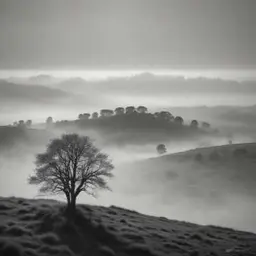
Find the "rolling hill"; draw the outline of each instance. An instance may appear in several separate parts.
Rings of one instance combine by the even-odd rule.
[[[108,208],[104,207],[87,205],[79,205],[76,220],[72,223],[68,223],[62,214],[64,206],[61,202],[50,200],[36,200],[12,197],[7,199],[2,197],[0,200],[0,255],[7,256],[41,256],[56,255],[63,256],[67,255],[94,256],[168,256],[229,256],[256,256],[256,235],[252,233],[244,232],[226,228],[213,226],[202,226],[186,222],[182,222],[173,220],[169,220],[163,217],[154,217],[141,214],[137,212],[128,210],[113,206]]]
[[[242,161],[245,163],[245,161],[256,164],[256,143],[240,143],[238,144],[230,144],[211,147],[205,147],[197,148],[182,152],[171,154],[167,154],[162,156],[149,159],[149,161],[156,161],[160,160],[174,161],[182,162],[195,161],[199,153],[201,156],[201,160],[196,162],[200,162],[210,166],[214,162],[216,164],[221,162],[227,165],[231,164],[235,162],[236,164]],[[216,159],[211,158],[211,154],[217,154]]]
[[[116,168],[124,174],[130,182],[126,181],[122,182],[122,192],[130,196],[135,200],[138,198],[145,198],[143,207],[137,204],[136,209],[154,215],[162,215],[173,219],[186,220],[200,224],[207,224],[222,225],[253,232],[256,232],[256,221],[255,223],[256,209],[255,201],[256,193],[256,143],[251,143],[247,144],[225,145],[216,147],[200,148],[174,154],[169,154],[144,160],[140,160],[131,164],[126,164]],[[196,157],[200,154],[202,155],[199,161]]]
[[[245,143],[243,144],[235,144],[210,147],[198,148],[183,152],[176,153],[153,158],[139,162],[138,165],[142,172],[147,172],[147,174],[156,174],[160,176],[160,172],[178,181],[180,179],[186,180],[191,184],[197,185],[198,190],[202,184],[202,180],[204,181],[203,185],[209,183],[207,189],[215,188],[233,191],[233,192],[238,191],[256,196],[256,143]]]
[[[235,194],[240,193],[250,196],[256,196],[256,143],[247,143],[243,144],[224,145],[213,147],[199,148],[191,150],[149,159],[145,161],[141,161],[138,165],[142,172],[152,175],[152,180],[154,177],[163,175],[177,183],[182,182],[186,191],[200,191],[204,194],[212,191],[215,195],[221,192],[221,191]]]

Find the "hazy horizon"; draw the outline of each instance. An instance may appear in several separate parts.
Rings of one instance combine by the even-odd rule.
[[[23,78],[27,79],[39,76],[51,76],[56,78],[65,79],[80,78],[84,79],[88,81],[98,81],[105,80],[113,78],[121,78],[130,77],[147,73],[157,76],[174,77],[183,77],[187,79],[196,78],[201,78],[216,79],[236,81],[256,81],[256,69],[241,70],[237,69],[139,69],[135,70],[123,69],[110,69],[106,70],[102,69],[95,70],[85,69],[84,70],[68,69],[58,70],[58,69],[26,70],[27,69],[20,70],[13,70],[0,70],[0,79]]]

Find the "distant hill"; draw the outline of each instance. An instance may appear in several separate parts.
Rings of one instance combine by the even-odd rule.
[[[213,152],[217,152],[219,155],[219,161],[225,162],[228,163],[238,160],[238,161],[242,160],[256,162],[256,143],[241,143],[237,144],[230,144],[211,147],[206,147],[198,148],[182,152],[175,153],[173,154],[169,154],[155,158],[155,160],[161,160],[190,161],[190,160],[194,161],[197,154],[201,154],[202,156],[203,157],[201,162],[206,164],[210,162],[210,154]],[[236,151],[241,149],[247,151],[243,154],[239,156],[236,155]],[[203,160],[204,158],[205,160],[204,162]]]
[[[204,195],[206,201],[210,202],[225,193],[234,195],[236,194],[255,197],[256,195],[256,143],[247,143],[243,144],[226,145],[213,147],[199,148],[183,152],[173,154],[169,154],[162,156],[142,161],[134,164],[135,168],[139,169],[149,177],[153,183],[155,179],[161,179],[164,175],[168,181],[169,180],[173,182],[177,185],[182,183],[177,192],[193,197],[200,197],[200,195]]]
[[[210,226],[202,226],[190,223],[171,220],[161,217],[154,217],[141,214],[137,212],[128,210],[113,206],[108,208],[98,206],[82,205],[78,205],[78,212],[75,223],[68,224],[62,214],[64,205],[59,202],[51,200],[32,200],[21,198],[2,198],[0,200],[0,255],[23,256],[50,256],[54,255],[63,256],[147,256],[168,256],[172,255],[179,256],[229,256],[256,256],[256,235],[251,233],[239,231],[222,227]]]
[[[24,153],[25,148],[30,149],[32,149],[32,147],[44,146],[48,143],[49,139],[53,137],[53,134],[49,131],[41,129],[35,129],[29,128],[23,129],[18,127],[6,126],[0,126],[0,149],[1,153],[5,152],[10,152],[11,149],[14,153],[16,149],[17,150],[21,151],[18,153]],[[20,149],[20,145],[24,149],[20,150]]]
[[[156,116],[157,113],[139,113],[135,112],[130,114],[112,114],[109,116],[101,116],[94,118],[79,119],[71,121],[65,120],[56,122],[55,127],[67,131],[71,131],[77,129],[81,131],[86,131],[90,130],[97,131],[104,139],[110,143],[126,145],[124,144],[140,144],[165,143],[169,142],[171,140],[185,140],[190,139],[194,140],[199,139],[222,136],[218,131],[212,128],[202,128],[199,122],[197,127],[193,127],[188,123],[183,122],[182,117],[178,117],[182,119],[181,123],[175,121],[177,117],[172,117],[171,120]],[[90,116],[89,112],[84,114]],[[169,113],[163,111],[162,113]],[[110,110],[105,110],[108,111],[114,111]]]
[[[20,102],[31,103],[31,102],[35,103],[35,102],[39,103],[43,102],[48,103],[56,101],[54,100],[66,99],[71,95],[66,92],[65,92],[60,89],[51,88],[43,85],[25,85],[13,83],[9,82],[5,80],[0,80],[0,98],[1,102],[7,104],[8,102],[11,103],[16,102],[14,103]]]
[[[255,201],[256,195],[256,143],[250,143],[248,144],[225,145],[216,147],[200,148],[173,154],[167,154],[162,156],[141,160],[131,163],[127,163],[117,166],[117,170],[125,174],[129,172],[129,184],[122,182],[122,191],[127,194],[136,198],[143,197],[148,197],[153,207],[152,212],[157,212],[157,206],[161,209],[159,212],[165,212],[169,216],[175,216],[175,218],[188,219],[194,222],[201,223],[213,223],[216,225],[224,225],[252,231],[256,231],[256,221],[255,223],[256,209]]]
[[[9,82],[17,84],[32,85],[43,85],[47,86],[51,85],[56,84],[62,81],[63,79],[58,78],[50,75],[44,74],[40,74],[38,75],[25,77],[13,76],[6,79],[5,80]]]

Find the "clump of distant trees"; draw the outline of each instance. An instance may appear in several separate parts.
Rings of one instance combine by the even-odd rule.
[[[13,124],[13,126],[23,128],[30,128],[32,125],[32,120],[26,120],[28,121],[20,120],[19,121],[15,121]]]
[[[114,123],[115,127],[124,128],[130,127],[139,128],[165,128],[185,126],[184,123],[184,119],[180,116],[175,116],[168,111],[163,111],[152,113],[149,112],[147,107],[143,106],[137,106],[139,107],[131,106],[125,107],[118,107],[113,110],[111,109],[102,109],[98,112],[90,113],[82,113],[78,115],[77,124],[83,126],[97,125],[101,125],[110,126]],[[193,119],[190,124],[190,127],[196,130],[196,129],[200,128],[205,129],[210,129],[210,124],[205,122],[201,122],[201,128],[198,120]],[[57,125],[67,124],[67,121],[57,122]]]
[[[188,124],[186,124],[182,116],[175,116],[168,111],[161,111],[152,113],[148,111],[147,107],[141,105],[137,107],[133,106],[122,107],[118,107],[114,109],[101,109],[100,111],[91,113],[87,112],[79,114],[76,120],[70,121],[66,120],[56,121],[50,116],[46,119],[45,124],[46,129],[57,128],[71,128],[75,125],[80,128],[85,129],[94,129],[112,133],[117,132],[137,130],[142,132],[155,130],[164,134],[172,134],[179,133],[184,130],[188,133],[197,133],[201,129],[200,131],[212,131],[209,123],[203,122],[199,123],[199,120],[194,119]],[[32,120],[25,121],[21,120],[19,122],[15,122],[14,126],[25,128],[28,128],[32,126]]]
[[[26,121],[23,120],[15,121],[12,126],[22,128],[31,128],[32,126],[32,120],[30,119]],[[53,120],[54,119],[50,116],[46,119],[45,123],[47,128],[52,127],[54,123]]]

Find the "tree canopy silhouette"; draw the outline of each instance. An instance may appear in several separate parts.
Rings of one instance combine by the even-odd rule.
[[[115,110],[115,114],[117,115],[121,115],[124,114],[125,110],[123,107],[117,107]]]
[[[148,109],[144,106],[141,106],[137,107],[137,112],[141,114],[144,114],[148,112]]]
[[[34,175],[29,177],[29,184],[41,185],[40,192],[44,193],[59,194],[65,194],[67,201],[67,212],[73,216],[76,208],[76,199],[81,192],[85,192],[91,195],[94,195],[95,189],[109,189],[106,178],[111,178],[113,175],[111,171],[114,167],[109,159],[108,155],[103,153],[97,148],[95,147],[89,137],[85,136],[80,136],[76,134],[66,134],[59,138],[55,139],[50,142],[45,152],[36,156],[36,167]]]
[[[88,120],[90,117],[91,116],[90,113],[82,113],[84,114],[79,114],[78,119],[81,120]]]
[[[199,124],[197,120],[192,120],[190,126],[194,128],[198,128]]]
[[[180,125],[183,125],[184,121],[182,117],[178,116],[176,116],[174,120],[175,122],[176,123]]]
[[[159,144],[156,148],[156,149],[159,154],[163,154],[167,152],[166,146],[163,144]]]
[[[92,115],[93,120],[94,119],[97,119],[99,116],[97,112],[94,112]]]

